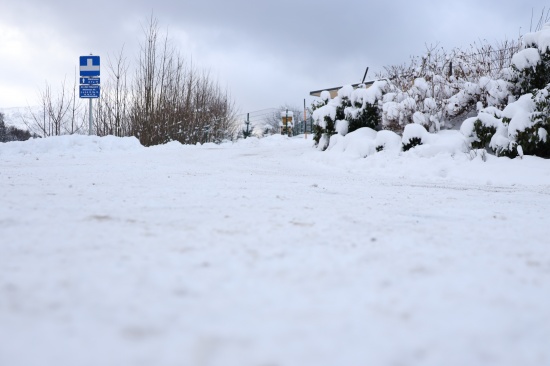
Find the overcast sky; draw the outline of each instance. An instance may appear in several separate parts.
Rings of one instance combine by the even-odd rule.
[[[60,84],[66,76],[71,82],[80,56],[92,53],[102,57],[102,66],[124,46],[129,61],[135,60],[143,34],[142,27],[153,13],[161,29],[167,31],[175,46],[196,65],[208,69],[224,88],[228,87],[240,112],[245,113],[286,104],[302,106],[305,97],[310,102],[309,91],[360,82],[366,67],[370,67],[369,76],[373,76],[385,66],[404,63],[413,55],[423,55],[426,44],[439,44],[445,48],[464,47],[475,41],[486,40],[491,43],[514,38],[529,31],[533,11],[537,22],[546,3],[541,0],[532,1],[504,0],[417,1],[403,0],[385,1],[353,0],[340,2],[323,0],[312,1],[288,0],[269,1],[185,0],[174,1],[114,0],[77,1],[73,0],[3,0],[0,14],[0,108],[38,104],[38,93],[46,81],[54,86]]]

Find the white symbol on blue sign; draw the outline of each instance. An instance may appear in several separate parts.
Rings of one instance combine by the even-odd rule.
[[[81,77],[80,80],[80,84],[88,85],[99,84],[100,84],[100,78],[98,77]]]
[[[80,56],[80,76],[100,76],[100,56]]]

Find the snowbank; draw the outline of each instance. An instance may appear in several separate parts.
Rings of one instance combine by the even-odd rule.
[[[0,144],[0,156],[35,154],[72,153],[86,153],[116,151],[122,151],[135,150],[143,148],[138,139],[134,137],[123,137],[107,136],[103,137],[79,135],[65,135],[52,137],[32,139],[27,141],[17,141]]]

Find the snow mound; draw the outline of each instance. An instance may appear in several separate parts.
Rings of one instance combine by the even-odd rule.
[[[424,142],[428,139],[430,134],[428,132],[425,128],[425,127],[420,124],[414,123],[405,126],[403,134],[403,138],[402,140],[403,144],[407,144],[411,142],[409,141],[414,138],[417,138]]]
[[[437,133],[428,133],[426,129],[422,126],[417,124],[410,124],[406,126],[402,139],[398,134],[388,130],[375,131],[369,128],[361,128],[344,136],[339,134],[331,135],[329,145],[326,151],[335,154],[341,154],[348,157],[355,158],[363,158],[372,156],[382,151],[387,154],[396,156],[402,153],[402,144],[407,144],[411,139],[416,137],[421,139],[422,145],[417,146],[409,150],[413,154],[419,157],[433,157],[441,154],[454,155],[468,152],[468,140],[460,131],[452,130],[442,130]]]
[[[377,132],[369,128],[365,127],[356,130],[344,136],[338,134],[331,136],[328,150],[334,152],[343,153],[351,157],[363,158],[376,152],[376,148],[375,141],[377,136]]]
[[[428,133],[423,140],[423,144],[410,149],[407,153],[415,154],[420,157],[434,157],[441,154],[452,155],[467,153],[469,150],[469,146],[467,138],[459,131],[453,130],[442,130],[437,133]]]
[[[0,156],[37,154],[60,153],[72,152],[85,153],[136,150],[143,148],[138,139],[134,137],[123,137],[107,136],[103,137],[79,135],[66,135],[64,136],[58,136],[43,138],[32,139],[27,141],[17,141],[0,144]]]

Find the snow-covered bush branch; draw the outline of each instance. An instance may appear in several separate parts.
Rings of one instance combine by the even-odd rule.
[[[461,130],[469,139],[473,148],[489,147],[497,155],[513,157],[525,155],[534,155],[550,158],[550,142],[548,135],[550,128],[550,24],[546,24],[541,30],[524,35],[522,49],[513,55],[510,71],[510,82],[511,102],[501,109],[493,107],[480,108],[478,116],[467,119],[462,125]]]

